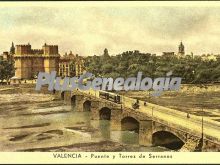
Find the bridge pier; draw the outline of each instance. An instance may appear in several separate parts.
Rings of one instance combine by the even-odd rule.
[[[100,119],[99,114],[99,101],[95,100],[91,102],[91,120],[99,120]]]
[[[54,89],[53,94],[55,99],[60,99],[61,97],[61,93],[59,91],[55,91]]]
[[[122,130],[121,129],[121,119],[122,109],[120,108],[113,108],[111,112],[111,130],[118,131]]]
[[[139,128],[139,144],[145,146],[152,146],[152,120],[146,120],[144,121],[140,121]]]
[[[81,112],[83,112],[83,109],[84,97],[83,95],[75,95],[75,107],[76,111]]]
[[[67,104],[71,104],[71,91],[65,91],[64,94],[64,103]]]

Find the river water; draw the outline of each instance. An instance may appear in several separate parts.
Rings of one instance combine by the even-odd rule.
[[[0,151],[169,151],[168,149],[160,147],[143,147],[138,144],[138,134],[131,131],[112,131],[110,128],[111,123],[107,120],[90,120],[90,112],[78,112],[70,105],[65,105],[63,101],[55,98],[50,94],[16,92],[14,92],[13,93],[1,92],[0,95],[0,129],[1,133],[0,142]]]

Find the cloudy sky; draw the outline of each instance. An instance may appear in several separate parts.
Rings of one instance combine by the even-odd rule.
[[[143,52],[157,53],[159,54],[164,51],[173,51],[177,52],[177,46],[182,39],[188,53],[194,52],[194,54],[209,53],[220,53],[220,7],[191,7],[169,6],[164,7],[158,6],[110,6],[97,6],[93,5],[79,6],[74,3],[70,3],[67,5],[54,6],[52,2],[45,5],[35,4],[17,5],[12,5],[0,5],[0,52],[8,50],[12,40],[16,44],[26,44],[30,42],[33,48],[41,48],[44,43],[59,45],[60,55],[71,50],[75,53],[86,56],[95,54],[97,55],[102,54],[104,48],[108,48],[110,54],[117,54],[129,50],[139,50]]]

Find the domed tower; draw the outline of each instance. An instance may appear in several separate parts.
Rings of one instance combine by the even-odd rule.
[[[104,57],[109,57],[108,49],[106,47],[104,50],[104,55],[103,53]]]
[[[178,53],[179,56],[184,56],[185,54],[184,46],[181,40],[178,51]]]

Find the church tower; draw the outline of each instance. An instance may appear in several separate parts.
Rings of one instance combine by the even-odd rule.
[[[180,56],[184,56],[185,54],[184,46],[181,40],[178,50],[178,55]]]
[[[14,55],[15,53],[15,47],[13,41],[10,49],[10,55]]]
[[[109,57],[108,49],[106,47],[104,50],[104,55],[103,53],[104,57]]]

